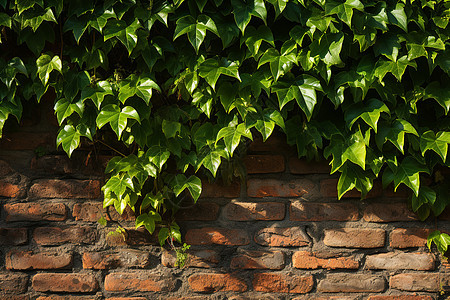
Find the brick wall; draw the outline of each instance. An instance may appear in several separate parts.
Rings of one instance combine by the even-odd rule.
[[[102,216],[106,216],[101,203],[102,167],[107,158],[88,151],[78,151],[72,160],[55,151],[52,127],[37,127],[32,122],[19,131],[5,136],[0,143],[0,192],[1,210],[0,233],[0,299],[71,299],[75,300],[96,299],[181,299],[185,300],[204,299],[368,299],[372,300],[403,299],[438,299],[440,292],[448,289],[450,278],[446,262],[436,253],[430,253],[426,248],[426,235],[436,227],[444,231],[450,231],[448,214],[438,220],[419,222],[406,206],[404,190],[396,194],[376,187],[367,200],[360,202],[358,193],[349,193],[343,201],[336,201],[336,178],[328,174],[329,168],[326,163],[309,163],[295,158],[295,151],[285,145],[282,138],[275,136],[263,145],[260,141],[253,142],[244,161],[248,171],[248,181],[227,186],[205,183],[201,198],[195,207],[180,211],[178,219],[183,231],[184,240],[191,245],[186,269],[174,268],[175,254],[157,246],[156,238],[133,228],[133,213],[127,212],[123,217],[111,212],[111,218],[127,229],[127,236],[107,234],[115,228],[111,221],[106,229],[96,222]],[[35,157],[37,148],[45,150],[43,157]]]

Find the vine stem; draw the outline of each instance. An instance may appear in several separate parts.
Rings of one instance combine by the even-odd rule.
[[[124,157],[125,157],[127,156],[116,149],[112,147],[100,140],[95,140],[95,142],[98,142],[102,144],[110,149]]]

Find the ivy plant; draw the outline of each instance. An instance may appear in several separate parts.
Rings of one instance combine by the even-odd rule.
[[[365,198],[377,178],[396,190],[403,185],[411,191],[411,206],[421,219],[440,214],[450,202],[448,177],[450,132],[450,66],[449,37],[450,1],[394,0],[379,1],[357,0],[110,0],[104,1],[0,0],[0,132],[10,119],[20,120],[23,108],[53,90],[56,95],[54,109],[60,126],[56,143],[70,156],[84,140],[94,146],[113,149],[117,156],[111,159],[106,168],[108,179],[103,187],[104,207],[112,206],[121,214],[128,206],[137,213],[136,227],[143,227],[151,233],[157,232],[161,246],[168,240],[181,242],[181,234],[173,216],[178,210],[200,198],[202,177],[216,177],[221,170],[237,166],[231,162],[244,152],[245,145],[259,134],[265,142],[275,130],[284,131],[288,143],[296,146],[300,157],[331,160],[331,172],[339,175],[337,189],[339,198],[354,188]],[[447,249],[447,237],[435,232],[430,239],[442,250]]]

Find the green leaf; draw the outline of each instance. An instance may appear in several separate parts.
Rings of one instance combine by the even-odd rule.
[[[86,30],[88,28],[90,19],[88,15],[84,15],[78,18],[74,16],[69,17],[64,24],[63,31],[65,32],[70,31],[71,30],[78,45],[82,36]]]
[[[106,25],[103,32],[104,34],[104,42],[116,36],[120,41],[126,48],[130,55],[133,50],[137,44],[138,37],[136,32],[141,26],[137,17],[128,27],[124,20],[118,20],[114,19],[109,21]]]
[[[353,14],[353,9],[356,9],[362,11],[364,10],[364,5],[358,0],[348,0],[344,2],[346,3],[342,3],[331,1],[326,1],[325,7],[325,11],[327,15],[329,15],[336,14],[340,20],[341,20],[345,23],[351,28],[351,21]]]
[[[81,98],[83,101],[87,99],[91,99],[92,101],[99,110],[104,99],[106,95],[114,95],[111,84],[107,81],[100,81],[96,83],[94,87],[88,86],[84,88],[81,92]]]
[[[47,85],[50,75],[50,73],[54,70],[55,70],[62,74],[62,63],[59,57],[57,56],[52,57],[46,54],[42,54],[37,60],[36,63],[38,71],[38,75],[41,81],[44,85]]]
[[[170,234],[169,233],[169,229],[165,227],[164,227],[162,228],[161,228],[158,234],[158,240],[160,244],[161,248],[165,243],[165,241],[169,238]]]
[[[317,40],[314,40],[310,46],[311,52],[312,57],[318,56],[325,64],[330,66],[342,63],[340,56],[341,51],[344,39],[344,33],[326,33],[328,34],[323,34],[321,38]]]
[[[131,190],[132,191],[134,191],[134,185],[132,179],[125,173],[121,173],[123,174],[117,174],[111,177],[107,182],[102,188],[105,194],[113,192],[117,197],[122,198],[123,198],[123,196],[126,192],[127,188]]]
[[[75,112],[81,117],[83,112],[84,108],[83,102],[80,100],[74,103],[66,98],[62,98],[55,103],[54,109],[57,115],[57,119],[60,126],[64,120]]]
[[[410,123],[405,120],[397,119],[393,123],[390,127],[382,127],[376,137],[376,142],[379,149],[382,149],[382,145],[388,140],[395,146],[403,153],[404,142],[404,138],[406,133],[412,134],[418,136],[418,134],[416,130]]]
[[[430,130],[423,133],[420,137],[420,148],[423,156],[427,150],[432,150],[440,156],[445,163],[446,160],[448,148],[448,144],[450,143],[450,132],[446,132],[440,131],[435,135],[433,131]]]
[[[389,113],[389,109],[384,103],[377,99],[372,98],[368,101],[357,103],[348,108],[345,112],[344,117],[348,127],[351,129],[354,123],[360,118],[366,122],[370,127],[374,129],[375,133],[377,133],[377,124],[379,119],[382,112]]]
[[[167,120],[163,120],[162,123],[162,130],[167,139],[171,138],[175,138],[178,133],[180,133],[181,129],[181,123]]]
[[[281,53],[274,48],[269,48],[261,57],[258,64],[258,70],[263,64],[269,63],[271,72],[273,76],[275,81],[277,81],[279,77],[283,75],[291,69],[293,64],[297,64],[297,56],[295,51],[291,51],[287,53]]]
[[[252,55],[256,56],[258,52],[262,42],[264,41],[273,46],[274,48],[274,40],[271,29],[263,24],[256,29],[252,26],[248,27],[247,30],[241,39],[241,46],[244,41]]]
[[[394,191],[396,191],[398,187],[402,183],[409,187],[413,191],[416,196],[418,196],[420,184],[419,172],[424,172],[428,173],[429,172],[425,165],[421,164],[417,160],[410,156],[406,156],[400,164],[394,171]]]
[[[121,81],[119,85],[119,93],[118,98],[123,104],[129,98],[136,95],[145,101],[149,106],[152,95],[152,90],[154,89],[160,92],[161,91],[158,85],[154,81],[149,78],[145,77],[139,77],[133,74],[126,79]]]
[[[202,189],[201,184],[201,180],[197,177],[193,175],[188,178],[186,178],[186,176],[182,174],[177,174],[179,175],[175,176],[171,183],[173,187],[174,192],[177,197],[186,189],[188,189],[195,202],[197,201],[201,193]]]
[[[226,149],[231,157],[234,151],[239,144],[242,136],[246,137],[252,140],[252,135],[249,129],[245,126],[244,122],[235,127],[224,127],[218,132],[216,140],[216,145],[219,140],[223,139],[225,144]],[[217,159],[219,163],[216,165],[220,165],[220,156],[216,155]],[[218,168],[212,168],[216,170]]]
[[[432,189],[429,187],[423,186],[419,188],[419,192],[418,196],[417,196],[413,194],[411,199],[412,203],[412,208],[414,212],[417,212],[421,206],[425,204],[429,204],[432,207],[436,200],[436,192]]]
[[[404,4],[400,3],[397,3],[395,8],[387,13],[389,20],[392,24],[396,25],[402,29],[406,32],[407,32],[408,19],[404,9]]]
[[[218,169],[221,163],[221,157],[226,157],[226,152],[225,154],[223,150],[217,150],[208,148],[204,147],[206,148],[203,148],[199,156],[197,164],[197,171],[202,165],[211,172],[214,177],[215,177]]]
[[[221,74],[236,78],[241,81],[238,70],[239,66],[236,62],[232,62],[223,57],[219,59],[211,58],[204,61],[199,67],[199,75],[207,81],[210,86],[214,89],[218,79]]]
[[[375,72],[375,76],[378,77],[380,82],[382,81],[387,72],[389,72],[393,74],[400,82],[407,67],[410,66],[417,68],[417,65],[415,61],[410,61],[406,55],[395,61],[396,62],[392,61],[381,60],[381,59],[377,62]]]
[[[426,87],[425,92],[424,99],[432,98],[436,100],[444,109],[447,115],[450,110],[450,90],[449,90],[447,85],[447,87],[442,87],[442,85],[438,82],[437,81],[433,81]]]
[[[109,104],[102,109],[97,117],[96,122],[98,128],[101,128],[108,123],[109,123],[111,127],[118,137],[120,138],[124,129],[126,128],[128,119],[134,119],[140,122],[140,118],[138,113],[135,109],[130,106],[126,106],[122,109],[118,106],[113,104]]]
[[[373,180],[370,175],[358,166],[354,164],[350,163],[346,163],[338,170],[342,172],[339,179],[337,187],[338,195],[338,199],[341,199],[346,192],[351,190],[355,188],[361,192],[361,198],[364,198],[367,194],[373,187]]]
[[[243,34],[246,27],[250,21],[252,16],[257,17],[261,19],[265,22],[266,21],[267,13],[263,0],[231,0],[231,5],[232,3],[234,17],[237,25]]]
[[[76,131],[74,127],[71,125],[65,125],[64,127],[60,128],[60,130],[57,137],[56,144],[57,142],[57,147],[62,144],[62,146],[64,150],[68,155],[70,157],[73,151],[79,146],[80,140],[80,133]]]
[[[191,15],[187,15],[177,20],[174,36],[174,40],[183,34],[187,34],[189,41],[196,51],[197,54],[200,46],[203,42],[206,35],[206,30],[208,30],[219,36],[217,28],[213,20],[209,17],[205,15],[199,15],[196,20]]]
[[[2,12],[0,12],[0,26],[5,26],[9,28],[11,28],[12,25],[11,18],[10,16]]]
[[[135,223],[136,229],[142,226],[144,226],[148,231],[151,235],[153,233],[156,227],[156,222],[160,222],[162,220],[160,215],[157,212],[153,211],[149,211],[148,213],[144,213],[138,216],[136,219]]]
[[[374,52],[377,56],[381,54],[385,56],[389,59],[393,61],[397,61],[398,54],[401,47],[400,42],[400,40],[397,34],[394,34],[389,32],[378,38],[377,42],[374,46]]]
[[[429,235],[427,239],[427,247],[431,250],[432,243],[435,243],[439,252],[443,255],[446,253],[450,244],[450,237],[447,233],[442,233],[438,230],[436,230]],[[446,258],[445,255],[444,258]]]

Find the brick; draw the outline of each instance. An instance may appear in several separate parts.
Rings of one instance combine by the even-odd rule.
[[[390,246],[394,248],[399,248],[422,247],[426,246],[427,240],[427,236],[434,230],[430,229],[410,228],[405,229],[403,228],[397,228],[392,231],[390,237]]]
[[[71,160],[65,155],[47,155],[40,157],[32,157],[30,168],[33,170],[40,171],[47,174],[68,174],[73,173],[73,169],[71,165]]]
[[[388,295],[386,296],[371,296],[366,300],[432,300],[434,299],[430,296],[418,295]]]
[[[383,247],[385,243],[385,231],[382,229],[371,229],[349,228],[342,228],[338,229],[326,229],[324,236],[324,244],[328,246],[336,247],[357,248],[374,248]]]
[[[25,193],[21,186],[17,184],[14,184],[4,180],[0,180],[0,197],[15,198],[21,198],[25,196]]]
[[[125,291],[130,292],[156,292],[165,291],[163,292],[172,291],[175,287],[175,281],[170,277],[154,274],[153,271],[149,271],[145,272],[120,272],[107,274],[105,278],[104,287],[106,291],[115,292],[121,292]]]
[[[404,185],[400,185],[395,192],[394,189],[393,184],[391,184],[383,190],[383,197],[390,198],[401,198],[406,199],[410,198],[410,196],[411,190],[407,187]]]
[[[311,291],[314,285],[314,281],[313,276],[306,276],[290,275],[275,273],[255,273],[253,280],[253,286],[254,290],[262,292],[285,293],[307,293]]]
[[[312,253],[307,251],[298,251],[293,254],[292,260],[294,268],[305,269],[316,269],[320,268],[327,269],[359,269],[359,262],[353,257],[339,257],[321,258],[316,256]]]
[[[109,221],[134,221],[135,219],[134,213],[129,206],[125,209],[122,215],[119,215],[115,209],[109,209],[110,218],[103,207],[103,202],[85,202],[83,203],[78,203],[74,205],[72,214],[76,221],[83,221],[96,222],[102,217]]]
[[[273,173],[277,173],[284,172],[285,168],[285,163],[283,155],[248,155],[244,157],[243,161],[245,165],[248,174],[256,174]]]
[[[210,268],[215,266],[219,263],[220,259],[219,255],[216,251],[210,250],[204,249],[206,250],[188,250],[188,257],[185,263],[184,267]],[[177,259],[175,251],[170,251],[164,250],[161,257],[161,262],[164,266],[169,267],[176,267]]]
[[[286,143],[286,137],[283,135],[275,132],[265,141],[263,141],[262,136],[258,135],[254,136],[253,140],[249,146],[248,151],[253,152],[263,152],[278,153],[290,147]],[[293,148],[290,152],[294,152]]]
[[[383,277],[374,275],[366,274],[356,274],[337,273],[333,274],[329,274],[323,279],[319,283],[317,287],[317,291],[329,293],[329,292],[342,293],[365,292],[380,292],[384,291],[385,287],[385,281]]]
[[[36,148],[46,146],[46,148],[51,145],[54,149],[54,143],[56,136],[52,134],[45,132],[22,132],[17,132],[5,134],[0,141],[0,149],[5,150],[35,150]]]
[[[247,245],[250,241],[247,232],[244,230],[238,229],[218,228],[206,227],[208,228],[192,229],[188,230],[185,237],[186,243],[193,245],[212,245],[210,244],[227,245],[231,246],[234,245]]]
[[[67,208],[64,204],[60,203],[35,203],[26,203],[4,204],[4,210],[6,213],[6,221],[10,222],[13,221],[39,221],[43,220],[52,221],[62,221],[66,219],[67,213]]]
[[[25,295],[21,294],[23,295],[12,295],[4,296],[0,295],[0,300],[30,300],[30,299],[29,295]]]
[[[358,207],[354,204],[350,203],[315,203],[295,201],[296,202],[291,203],[290,210],[290,219],[293,221],[357,221],[359,217]]]
[[[356,299],[352,296],[332,296],[328,295],[326,296],[320,295],[316,296],[308,295],[305,295],[291,299],[294,300],[354,300]]]
[[[255,293],[250,292],[250,293],[243,294],[230,296],[230,297],[226,299],[231,300],[256,300],[254,299],[263,300],[280,300],[285,299],[281,297],[283,296],[279,296],[267,294],[263,295],[260,293]]]
[[[82,258],[83,268],[88,269],[103,269],[126,268],[143,268],[147,267],[150,263],[150,255],[148,251],[142,251],[130,249],[120,250],[112,252],[108,251],[84,252]]]
[[[436,292],[440,290],[440,279],[439,281],[440,274],[418,273],[403,273],[397,275],[391,276],[390,281],[390,288],[397,289],[407,291],[419,291]]]
[[[66,295],[62,296],[58,295],[50,295],[46,296],[41,296],[36,299],[37,300],[97,300],[98,298],[99,297],[93,296],[80,296]]]
[[[107,229],[108,233],[106,237],[106,241],[109,246],[132,246],[155,245],[159,244],[158,239],[156,234],[150,235],[149,232],[144,228],[142,227],[138,229],[130,228],[123,228],[126,232],[122,234],[115,232],[115,229],[111,228]]]
[[[147,298],[143,297],[114,297],[110,298],[106,298],[105,300],[147,300]],[[180,299],[179,297],[178,299]]]
[[[404,269],[419,270],[433,270],[435,263],[434,256],[430,254],[426,253],[411,253],[393,252],[389,252],[391,253],[386,253],[370,255],[366,257],[366,262],[365,267],[368,269],[375,269],[398,270]]]
[[[45,269],[66,269],[71,267],[72,263],[72,254],[68,253],[45,252],[35,253],[31,251],[18,251],[14,250],[9,252],[6,256],[5,265],[7,269],[12,270],[22,270]]]
[[[175,217],[176,220],[185,221],[215,221],[218,217],[219,209],[219,205],[215,203],[209,202],[197,202],[197,204],[187,209],[180,209],[177,213]]]
[[[249,179],[247,182],[247,191],[248,197],[254,197],[258,198],[269,197],[300,197],[305,195],[309,197],[313,197],[316,196],[316,187],[312,180],[306,179],[299,179],[289,182],[281,180],[275,179]]]
[[[217,183],[210,183],[206,181],[202,182],[202,192],[200,198],[236,198],[240,197],[241,187],[240,183],[238,182],[232,182],[232,183],[228,185]]]
[[[242,221],[265,220],[283,220],[285,216],[285,204],[277,202],[260,202],[256,203],[246,202],[231,202],[225,206],[225,214],[228,219],[234,221]]]
[[[57,198],[70,199],[74,198],[79,199],[83,198],[88,199],[95,199],[101,196],[100,186],[100,182],[97,180],[86,180],[68,179],[64,180],[52,179],[41,179],[35,181],[31,187],[29,193],[29,198]]]
[[[23,274],[4,273],[0,273],[0,295],[11,294],[20,294],[25,292],[27,288],[28,276]]]
[[[63,228],[57,227],[39,227],[34,230],[33,234],[33,238],[37,244],[42,245],[48,246],[53,245],[59,245],[67,243],[80,244],[92,244],[96,239],[96,231],[91,228],[87,227],[81,227],[76,226],[72,227]]]
[[[388,222],[411,221],[418,221],[417,217],[408,207],[407,203],[372,203],[367,206],[364,210],[363,219],[368,222]]]
[[[329,198],[337,198],[338,194],[337,193],[337,187],[338,179],[329,178],[331,179],[325,179],[320,181],[320,192],[322,197]],[[382,187],[378,184],[374,184],[372,189],[366,196],[366,198],[372,198],[381,196],[382,192]],[[352,189],[344,194],[341,198],[361,198],[361,193],[355,189]]]
[[[270,228],[266,228],[259,230],[256,234],[254,239],[256,243],[264,246],[279,247],[297,247],[306,246],[310,244],[310,240],[305,233],[303,228],[299,227],[289,227],[285,228],[275,227]]]
[[[205,298],[205,296],[192,296],[190,297],[171,297],[161,298],[160,300],[162,299],[167,300],[204,300]]]
[[[188,282],[191,289],[196,292],[206,292],[210,293],[222,291],[242,292],[246,291],[248,287],[244,281],[238,277],[232,274],[224,274],[202,273],[199,273],[192,275],[188,278]]]
[[[0,246],[11,245],[22,245],[26,243],[28,237],[26,228],[0,228]]]
[[[83,293],[94,292],[99,288],[98,283],[94,275],[90,274],[79,274],[73,273],[69,274],[61,273],[42,273],[34,275],[32,282],[32,286],[35,291],[42,292],[69,292],[76,293],[78,292]]]
[[[308,161],[305,159],[300,159],[295,157],[291,157],[290,159],[289,157],[289,171],[293,174],[330,174],[331,170],[331,166],[325,161]]]
[[[284,268],[285,261],[283,252],[279,251],[255,251],[240,249],[238,249],[238,254],[232,258],[231,263],[231,269],[265,269],[280,270]]]

